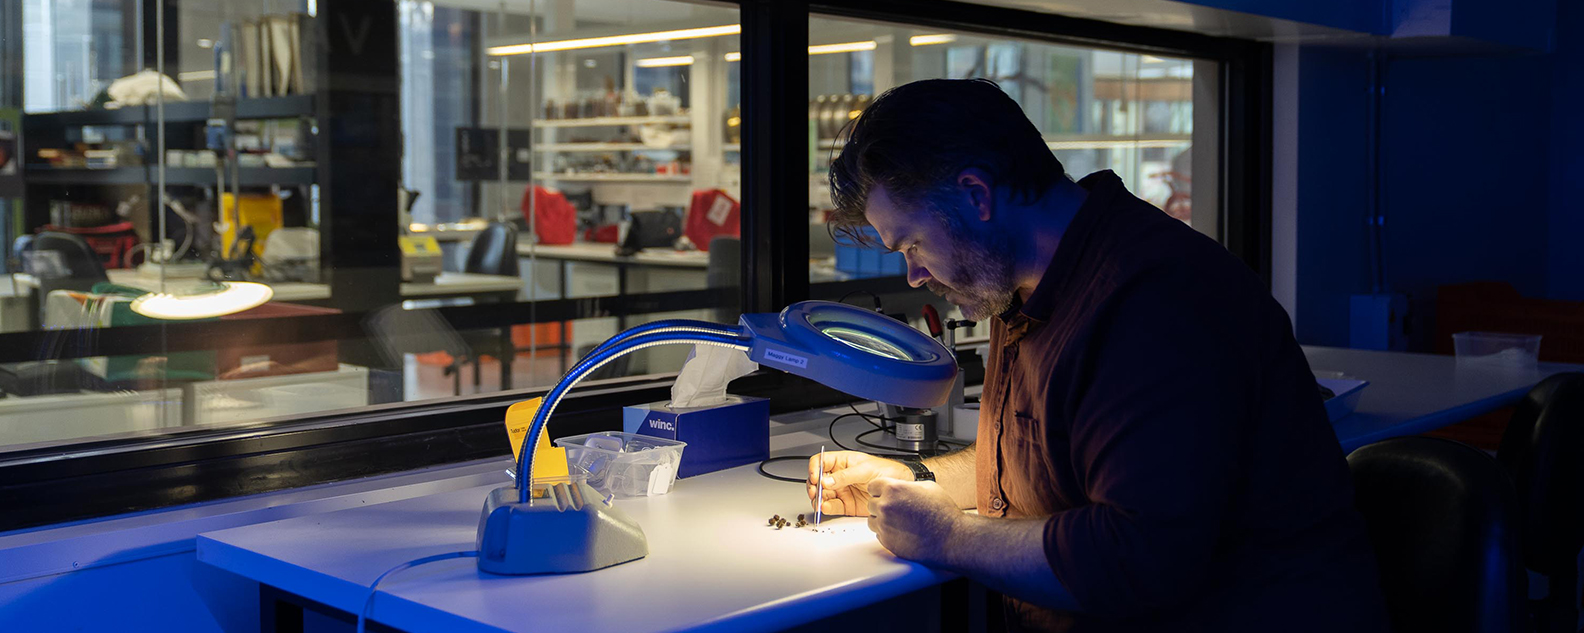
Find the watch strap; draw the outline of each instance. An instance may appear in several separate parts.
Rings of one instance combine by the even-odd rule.
[[[913,460],[899,460],[913,472],[914,477],[914,481],[935,481],[935,476],[921,461]]]

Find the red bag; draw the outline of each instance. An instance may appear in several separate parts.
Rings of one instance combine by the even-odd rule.
[[[576,234],[576,210],[560,191],[537,186],[526,190],[520,206],[524,219],[531,222],[539,244],[554,245],[572,244]],[[532,195],[533,215],[530,219],[530,196]]]
[[[684,233],[697,248],[704,251],[709,249],[710,240],[718,236],[740,237],[740,204],[725,192],[719,189],[695,191],[692,196],[685,224]]]

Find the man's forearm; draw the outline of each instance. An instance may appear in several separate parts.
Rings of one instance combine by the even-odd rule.
[[[945,488],[959,508],[968,509],[976,507],[975,445],[971,444],[963,449],[924,460],[924,464],[934,474],[936,482]]]
[[[1051,569],[1044,551],[1044,527],[1047,519],[1001,519],[964,514],[956,524],[940,553],[940,560],[926,562],[957,572],[1013,598],[1049,608],[1068,611],[1080,611],[1079,606]]]

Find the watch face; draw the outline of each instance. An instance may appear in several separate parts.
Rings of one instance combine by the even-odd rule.
[[[819,327],[821,333],[854,348],[896,360],[913,360],[912,356],[899,347],[875,335],[855,329],[832,324]]]

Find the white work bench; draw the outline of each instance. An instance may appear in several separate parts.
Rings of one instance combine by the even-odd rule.
[[[391,627],[411,631],[772,631],[797,626],[939,585],[954,576],[893,557],[880,547],[861,519],[843,518],[826,524],[829,533],[767,527],[768,516],[808,513],[803,486],[764,478],[750,465],[679,481],[669,495],[616,502],[642,525],[649,539],[648,558],[585,574],[532,577],[498,577],[479,572],[473,559],[448,560],[407,570],[386,580],[376,601],[375,620]],[[198,560],[260,582],[266,624],[285,606],[355,615],[376,575],[401,563],[427,555],[475,549],[477,523],[489,485],[364,507],[206,533],[197,538]],[[1355,413],[1333,425],[1345,449],[1392,436],[1415,434],[1511,404],[1545,376],[1578,366],[1549,364],[1527,369],[1462,366],[1450,357],[1306,347],[1313,368],[1341,372],[1371,381]],[[772,455],[805,454],[835,446],[824,434],[831,411],[779,417],[772,424]],[[867,424],[852,418],[837,427],[844,442]],[[772,471],[797,477],[803,469],[783,462]]]

